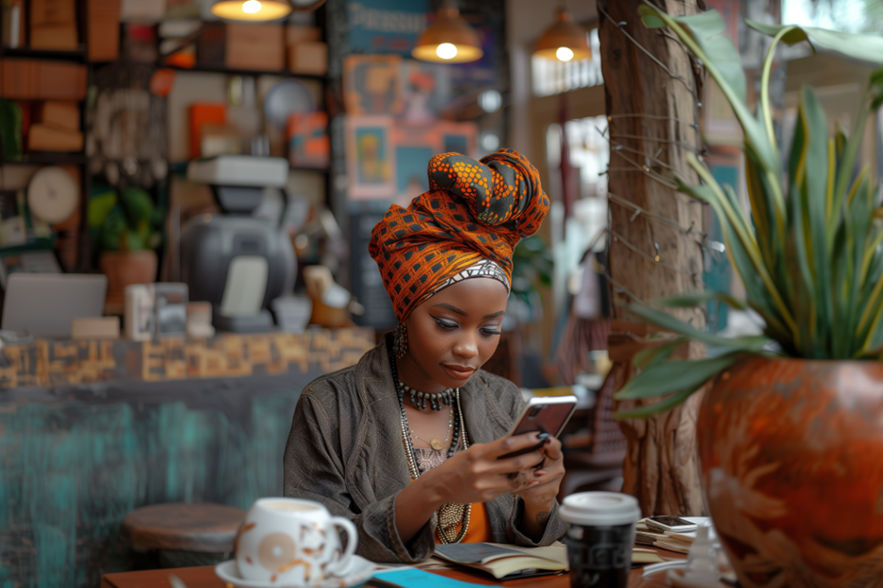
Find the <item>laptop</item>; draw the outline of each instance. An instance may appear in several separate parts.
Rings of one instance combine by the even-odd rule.
[[[16,272],[9,275],[4,294],[1,328],[38,337],[70,337],[72,320],[78,317],[102,317],[108,278],[104,274],[36,273]]]

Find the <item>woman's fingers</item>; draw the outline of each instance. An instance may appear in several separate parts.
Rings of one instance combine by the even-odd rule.
[[[546,458],[553,461],[557,461],[561,459],[563,455],[560,441],[554,437],[550,437],[543,447],[543,452]]]

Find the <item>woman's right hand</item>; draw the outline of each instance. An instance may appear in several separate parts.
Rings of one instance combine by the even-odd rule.
[[[539,442],[536,431],[516,436],[507,436],[488,443],[471,445],[467,450],[459,452],[431,471],[425,474],[420,478],[430,477],[444,503],[458,503],[463,504],[488,501],[504,493],[516,493],[524,491],[537,483],[533,474],[534,468],[543,462],[544,457],[542,447],[532,451],[511,457],[502,457],[508,454],[535,447]]]

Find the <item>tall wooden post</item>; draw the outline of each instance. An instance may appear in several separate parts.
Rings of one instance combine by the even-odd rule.
[[[702,206],[674,190],[673,175],[695,180],[685,161],[686,153],[700,150],[697,97],[701,95],[701,79],[688,55],[670,33],[643,26],[638,13],[639,0],[598,0],[602,60],[610,138],[609,195],[611,226],[609,259],[615,318],[629,318],[625,306],[635,301],[649,302],[662,297],[702,290]],[[623,491],[637,496],[644,513],[699,514],[704,510],[700,491],[695,443],[695,419],[699,398],[696,394],[687,404],[649,419],[621,421],[621,427],[628,440]],[[696,0],[659,0],[655,3],[669,13],[682,15],[699,11]],[[614,356],[616,390],[633,374],[628,358]],[[704,315],[697,313],[678,315],[703,329]],[[615,353],[615,339],[629,334],[611,332],[611,353]]]

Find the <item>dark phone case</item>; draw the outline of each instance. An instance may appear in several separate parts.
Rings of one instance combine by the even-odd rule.
[[[535,451],[541,448],[545,444],[547,439],[551,436],[549,433],[541,433],[539,436],[540,441],[536,445],[502,455],[497,458],[500,459],[504,459],[517,456]]]

